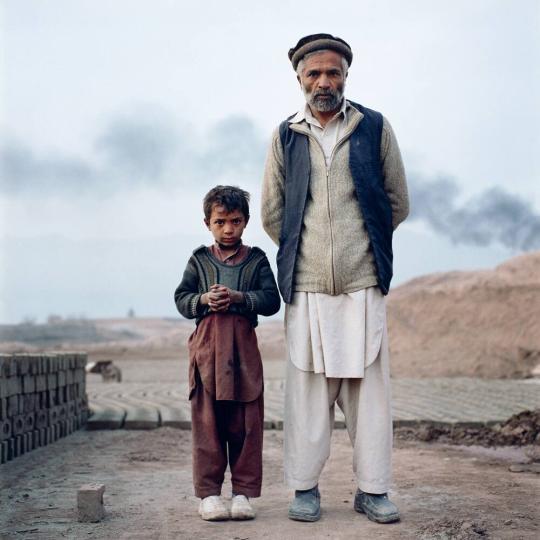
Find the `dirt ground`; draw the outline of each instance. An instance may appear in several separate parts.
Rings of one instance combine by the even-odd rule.
[[[355,487],[350,463],[352,454],[345,430],[334,431],[332,454],[321,479],[323,516],[318,523],[300,523],[287,520],[287,503],[291,493],[282,482],[282,431],[265,431],[263,496],[253,501],[258,514],[253,522],[204,523],[197,515],[197,500],[192,495],[191,477],[190,432],[165,428],[151,431],[80,431],[47,447],[33,451],[0,468],[0,539],[142,539],[241,539],[274,538],[287,539],[352,538],[409,539],[538,539],[540,496],[538,476],[531,472],[512,473],[509,469],[526,460],[525,448],[493,448],[449,446],[397,439],[394,455],[395,484],[391,495],[402,511],[402,522],[390,525],[377,525],[351,509]],[[99,524],[81,524],[76,521],[76,491],[79,486],[90,481],[106,484],[105,498],[106,518]],[[230,488],[227,482],[224,493],[229,494]]]
[[[526,452],[532,461],[540,462],[540,409],[529,411],[523,411],[510,417],[505,421],[489,426],[481,426],[471,427],[460,425],[453,426],[428,423],[423,423],[418,426],[401,427],[394,431],[395,436],[401,440],[432,442],[438,442],[450,444],[471,446],[476,444],[486,447],[508,446],[527,447]]]
[[[403,514],[400,524],[376,525],[352,509],[355,487],[351,466],[352,454],[345,430],[335,430],[331,457],[321,479],[323,518],[314,525],[287,520],[287,505],[292,493],[283,484],[281,431],[265,432],[263,497],[253,502],[259,516],[252,522],[206,523],[197,516],[198,501],[192,496],[190,432],[163,428],[151,431],[82,431],[0,466],[0,539],[200,539],[339,539],[360,538],[441,540],[502,539],[540,539],[539,414],[536,410],[493,429],[453,429],[433,425],[396,430],[394,459],[395,483],[391,495]],[[540,252],[514,259],[492,271],[442,274],[416,279],[391,292],[388,309],[394,377],[473,376],[496,378],[540,376],[540,347],[538,267]],[[167,319],[112,319],[108,320],[51,323],[30,328],[3,328],[16,336],[0,343],[1,351],[88,350],[90,360],[111,359],[121,368],[124,382],[184,381],[187,375],[186,339],[193,330],[193,322]],[[258,326],[258,333],[266,380],[284,378],[284,354],[283,323],[274,319]],[[99,524],[78,524],[75,511],[77,487],[90,482],[105,483],[106,518]],[[18,335],[24,330],[32,339],[25,341]],[[77,330],[79,339],[69,334]]]

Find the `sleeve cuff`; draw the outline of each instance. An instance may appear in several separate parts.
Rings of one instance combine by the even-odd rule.
[[[199,314],[198,310],[199,302],[201,295],[197,294],[192,297],[192,298],[189,305],[190,312],[193,318],[196,318]]]
[[[244,292],[244,294],[246,305],[247,310],[255,312],[256,310],[257,303],[257,299],[255,294],[251,292]]]

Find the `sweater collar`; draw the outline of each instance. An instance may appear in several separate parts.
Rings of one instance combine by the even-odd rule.
[[[347,101],[347,115],[344,130],[340,139],[340,141],[349,137],[363,119],[365,115]],[[295,132],[304,134],[308,136],[313,136],[307,121],[301,120],[298,122],[294,122],[294,117],[289,120],[290,128]]]

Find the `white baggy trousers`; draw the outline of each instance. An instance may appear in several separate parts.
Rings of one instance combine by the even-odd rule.
[[[377,494],[388,492],[391,482],[392,424],[388,341],[387,330],[385,323],[379,353],[375,361],[365,369],[364,378],[327,378],[324,373],[299,370],[288,356],[284,418],[284,464],[285,480],[290,487],[297,490],[306,490],[315,486],[330,454],[330,445],[336,402],[344,414],[346,426],[353,448],[353,468],[359,488],[364,492]]]

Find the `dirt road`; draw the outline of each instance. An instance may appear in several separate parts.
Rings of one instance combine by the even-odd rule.
[[[538,476],[531,473],[511,473],[508,466],[524,459],[523,449],[488,449],[476,447],[450,447],[397,440],[394,455],[395,483],[392,496],[402,511],[402,523],[390,525],[376,525],[351,509],[355,487],[351,470],[351,451],[345,430],[335,430],[332,455],[321,480],[323,515],[320,522],[312,524],[292,522],[285,515],[290,492],[282,483],[282,432],[265,431],[265,474],[262,498],[253,501],[259,516],[252,522],[206,523],[197,516],[197,500],[192,495],[191,477],[190,432],[165,428],[151,431],[124,431],[78,432],[52,445],[29,453],[0,468],[0,538],[5,539],[172,539],[323,539],[375,538],[380,539],[473,539],[477,538],[538,539],[540,497]],[[103,522],[96,524],[80,524],[76,521],[75,506],[77,487],[88,482],[106,483],[105,501],[107,516]]]

